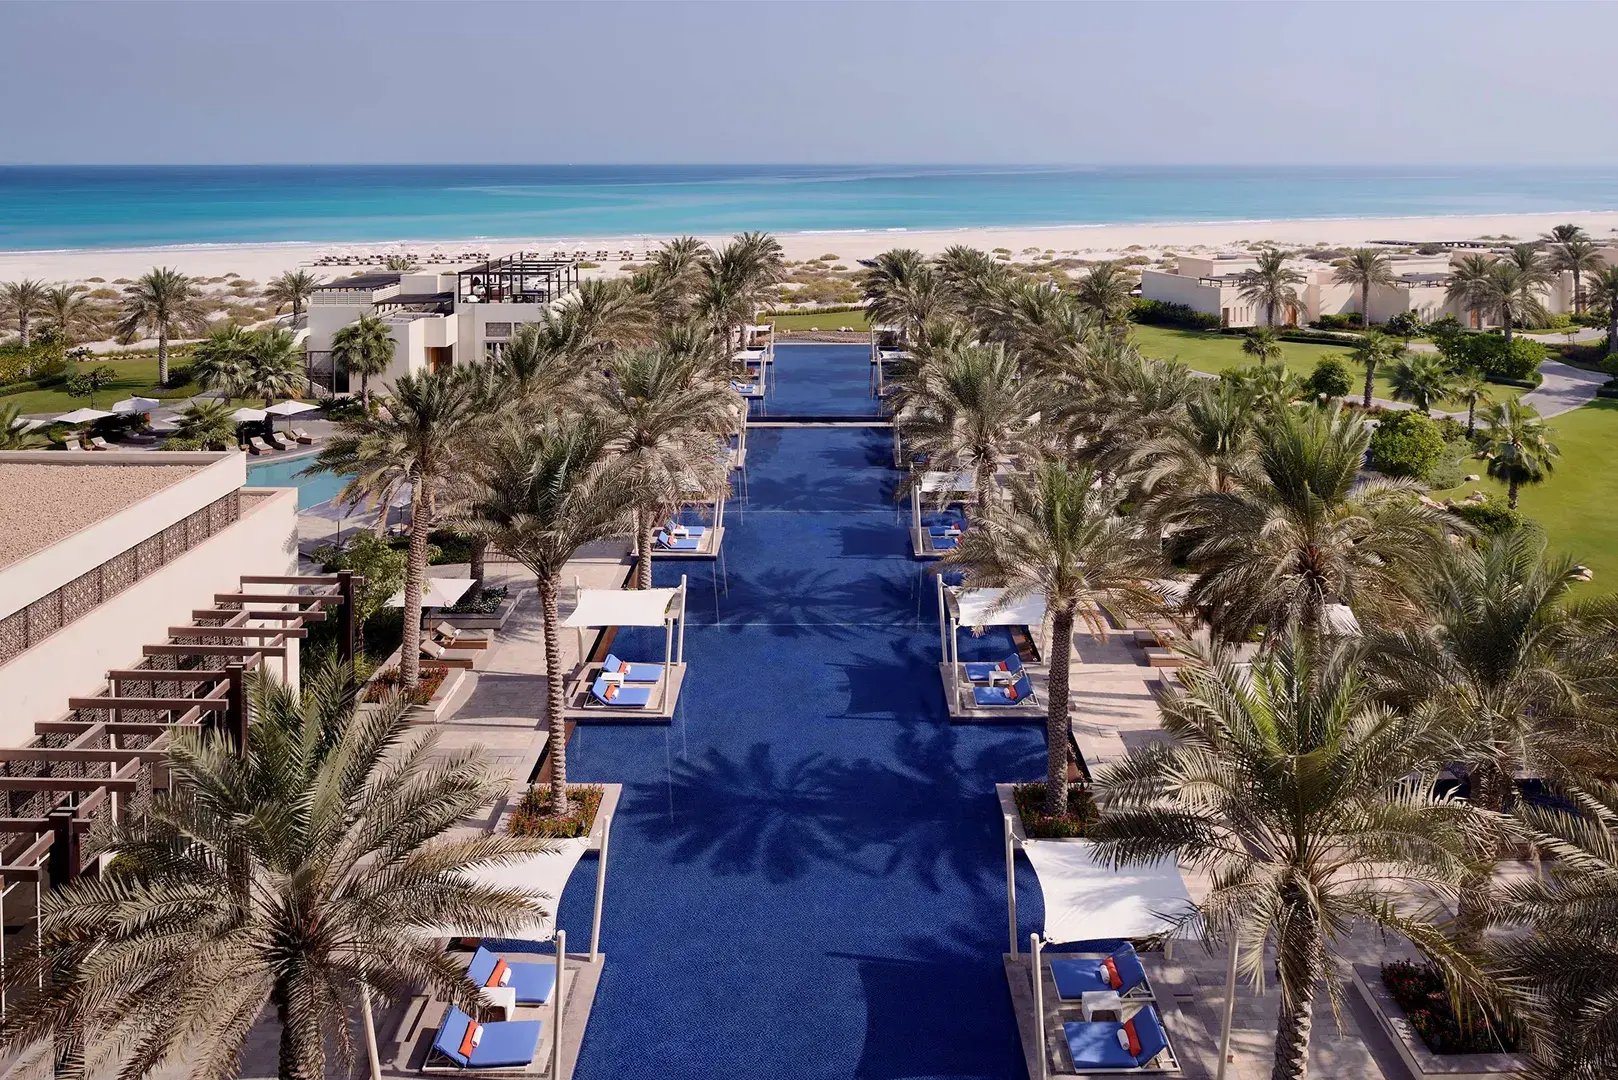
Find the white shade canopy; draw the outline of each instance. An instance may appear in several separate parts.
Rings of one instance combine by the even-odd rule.
[[[277,403],[264,410],[265,413],[281,416],[291,416],[317,410],[318,406],[300,401],[290,400]]]
[[[1099,858],[1095,844],[1081,840],[1027,840],[1022,847],[1036,873],[1044,899],[1044,934],[1055,943],[1106,938],[1144,938],[1169,930],[1174,923],[1195,909],[1177,866],[1171,861],[1114,869]]]
[[[972,473],[968,471],[958,472],[924,472],[918,485],[921,491],[930,493],[937,492],[970,492],[974,490],[975,480]]]
[[[680,613],[669,611],[680,591],[677,587],[644,590],[590,589],[581,590],[577,606],[564,622],[564,626],[572,628],[591,628],[621,626],[661,626]]]
[[[553,852],[529,855],[501,865],[483,865],[474,870],[461,871],[474,884],[528,893],[542,903],[550,917],[536,915],[528,924],[507,930],[498,935],[501,939],[536,941],[548,940],[554,929],[554,914],[559,906],[563,891],[577,863],[590,846],[590,839],[581,837],[550,840]],[[426,929],[427,937],[491,937],[478,927],[436,927]]]
[[[428,578],[423,582],[422,595],[422,607],[449,607],[458,602],[473,585],[473,579],[469,577],[459,578]],[[388,607],[402,607],[404,603],[404,592],[402,589],[389,598]]]
[[[1362,630],[1355,614],[1346,604],[1327,604],[1323,611],[1323,618],[1327,632],[1340,637],[1362,637]]]
[[[143,414],[161,407],[162,402],[157,399],[135,396],[114,403],[110,408],[114,414]]]
[[[254,422],[266,420],[266,410],[247,408],[237,408],[231,415],[231,419],[237,423]]]
[[[19,418],[12,424],[12,430],[25,432],[48,426],[49,421],[37,419]]]
[[[974,627],[993,626],[1024,626],[1037,627],[1042,625],[1046,611],[1046,599],[1043,592],[1034,592],[1007,604],[1005,600],[1007,590],[1000,588],[959,588],[950,593],[950,600],[957,625]]]
[[[89,408],[82,408],[55,417],[53,422],[77,425],[91,422],[113,416],[111,412]]]
[[[762,349],[742,349],[735,352],[734,357],[735,361],[753,361],[765,359],[765,351]]]

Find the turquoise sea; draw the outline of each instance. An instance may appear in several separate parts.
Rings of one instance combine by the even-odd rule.
[[[245,165],[239,166],[0,166],[0,251],[259,243],[665,235],[686,232],[942,229],[970,227],[1386,216],[1419,216],[1618,209],[1618,167],[1338,167],[804,166]]]

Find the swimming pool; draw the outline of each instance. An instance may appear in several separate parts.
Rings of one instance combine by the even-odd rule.
[[[324,473],[311,476],[299,475],[314,462],[314,453],[291,456],[247,465],[247,482],[250,487],[292,487],[298,490],[297,508],[301,511],[331,500],[340,492],[349,480],[347,476]]]

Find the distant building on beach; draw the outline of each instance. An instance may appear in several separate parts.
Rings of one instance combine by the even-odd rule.
[[[1208,256],[1181,255],[1174,270],[1143,269],[1140,294],[1146,299],[1182,304],[1219,319],[1225,327],[1261,326],[1265,314],[1260,306],[1241,298],[1241,274],[1257,267],[1253,256],[1245,254],[1219,254]],[[1490,313],[1478,313],[1445,299],[1451,276],[1451,254],[1430,256],[1390,254],[1390,266],[1397,283],[1373,288],[1370,294],[1370,322],[1381,323],[1402,312],[1412,311],[1428,322],[1450,315],[1477,329],[1495,325]],[[1343,315],[1360,312],[1360,289],[1333,281],[1334,266],[1298,259],[1291,264],[1305,279],[1296,287],[1301,303],[1276,313],[1277,326],[1302,325],[1320,320],[1324,315]],[[1557,276],[1541,297],[1548,311],[1554,314],[1573,311],[1572,276],[1564,272]]]
[[[367,314],[379,316],[388,326],[396,345],[392,365],[379,377],[384,382],[404,374],[481,361],[503,349],[518,325],[538,321],[545,310],[578,287],[579,274],[576,262],[516,253],[455,271],[391,272],[367,273],[319,286],[311,295],[308,311],[308,365],[311,381],[339,394],[350,390],[347,374],[332,359],[332,342],[336,332]]]

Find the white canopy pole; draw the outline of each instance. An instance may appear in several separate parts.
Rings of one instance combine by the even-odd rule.
[[[602,837],[598,860],[598,867],[591,935],[590,958],[593,963],[599,956],[599,940],[602,922],[605,882],[610,836],[611,820],[610,816],[602,820]]]
[[[369,986],[362,983],[361,987],[362,1019],[363,1031],[367,1054],[370,1080],[381,1080],[381,1068],[372,1007],[372,1000]]]
[[[1039,1062],[1038,1080],[1048,1080],[1048,1053],[1046,1047],[1041,962],[1041,947],[1040,938],[1037,933],[1030,933],[1030,946],[1036,1025],[1036,1050]]]
[[[684,663],[685,618],[687,587],[687,576],[682,574],[678,594],[678,611],[676,615],[679,625],[677,662]]]
[[[1238,965],[1239,939],[1233,930],[1227,965],[1225,987],[1225,1000],[1223,1012],[1219,1059],[1216,1074],[1216,1080],[1224,1080],[1229,1062],[1236,988],[1236,980]]]
[[[582,625],[577,629],[579,661],[582,666],[586,659],[584,627]],[[582,595],[582,586],[580,578],[575,574],[574,583],[576,600]],[[552,677],[559,677],[559,673],[552,673]]]
[[[1003,829],[1005,846],[1010,952],[1014,957],[1018,952],[1017,929],[1017,910],[1014,862],[1014,846],[1013,823],[1010,815],[1003,815]]]
[[[564,978],[566,951],[566,932],[558,928],[554,936],[556,951],[556,996],[553,1021],[553,1047],[551,1076],[559,1080],[561,1075],[562,1057],[562,1046],[565,988]]]
[[[673,628],[672,620],[665,621],[665,648],[664,677],[659,684],[659,710],[667,706],[668,685],[673,681],[674,675]]]
[[[919,530],[921,526],[921,483],[912,484],[911,491],[912,527]]]

